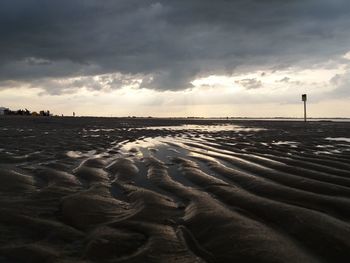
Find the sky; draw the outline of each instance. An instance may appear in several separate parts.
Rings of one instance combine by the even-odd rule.
[[[161,1],[142,0],[0,0],[0,105],[14,109],[27,108],[33,111],[48,110],[55,114],[72,115],[73,110],[78,116],[133,116],[178,117],[198,116],[205,117],[303,117],[301,94],[308,93],[308,115],[314,117],[350,117],[350,2],[346,0],[168,0]]]

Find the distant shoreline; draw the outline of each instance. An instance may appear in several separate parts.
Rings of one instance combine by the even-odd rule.
[[[10,115],[0,115],[0,118],[31,118],[35,119],[50,118],[95,118],[118,119],[158,119],[181,120],[241,120],[264,121],[303,121],[303,118],[291,117],[135,117],[120,117],[114,116],[116,117],[104,116],[75,116],[77,117],[69,116],[32,116]],[[315,121],[322,121],[349,122],[350,118],[346,117],[311,117],[306,120],[314,122]]]

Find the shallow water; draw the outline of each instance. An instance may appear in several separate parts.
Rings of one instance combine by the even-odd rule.
[[[171,126],[155,126],[143,128],[140,129],[157,130],[166,130],[185,131],[189,131],[193,130],[202,131],[214,132],[227,131],[233,131],[237,132],[244,131],[259,131],[264,129],[262,128],[256,128],[250,127],[250,128],[237,125],[224,124],[208,125],[203,125],[183,124],[185,125]]]
[[[325,139],[327,140],[336,141],[345,142],[349,142],[350,144],[350,138],[346,138],[342,137],[338,138],[332,138],[329,137]]]

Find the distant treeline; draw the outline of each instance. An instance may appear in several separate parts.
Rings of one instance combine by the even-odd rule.
[[[32,112],[27,109],[22,110],[22,109],[15,111],[13,111],[9,109],[4,109],[3,111],[3,115],[11,115],[28,116],[51,116],[50,112],[49,110],[45,111],[43,110],[38,113],[39,112]]]

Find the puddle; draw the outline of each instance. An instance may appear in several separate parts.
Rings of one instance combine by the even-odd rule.
[[[235,131],[233,132],[245,131],[249,132],[250,131],[258,131],[265,130],[267,129],[259,128],[251,128],[235,125],[199,125],[187,124],[189,125],[169,126],[158,126],[150,127],[138,128],[136,129],[147,130],[171,130],[180,131],[189,130],[206,131],[210,132],[229,131]]]
[[[328,140],[333,141],[347,142],[350,143],[350,138],[340,137],[334,138],[330,137],[328,137],[324,139]]]
[[[92,150],[90,151],[84,152],[84,153],[80,151],[70,151],[66,152],[66,156],[70,157],[71,158],[76,159],[85,157],[92,158],[90,157],[98,158],[103,157],[109,155],[106,153],[95,154],[98,152],[96,150]]]
[[[290,141],[280,141],[271,143],[273,145],[278,145],[289,146],[293,148],[297,148],[299,143],[298,142]]]

